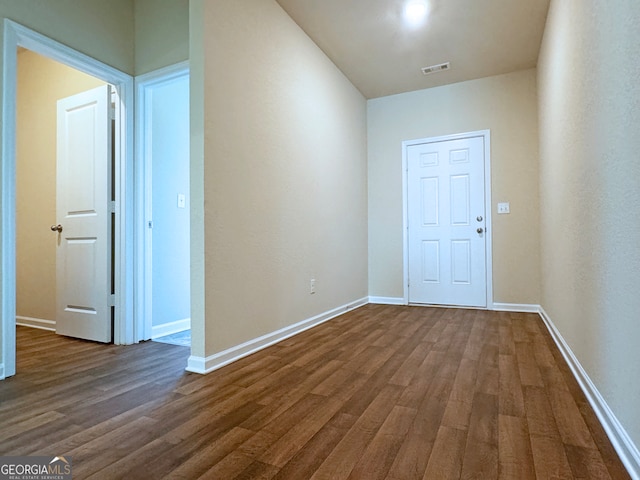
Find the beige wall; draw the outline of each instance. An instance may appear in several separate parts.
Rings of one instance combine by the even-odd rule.
[[[138,75],[189,59],[189,0],[20,0],[0,0],[0,18],[7,18],[23,25],[129,74]],[[3,28],[0,21],[0,33]]]
[[[29,51],[22,51],[18,56],[17,144],[16,230],[17,234],[16,253],[16,315],[55,321],[56,289],[56,236],[48,228],[56,222],[56,100],[103,85],[101,81]]]
[[[402,141],[488,129],[491,133],[493,277],[494,301],[505,303],[538,304],[540,298],[538,204],[538,143],[535,69],[382,98],[368,101],[369,276],[369,295],[385,297],[403,297],[402,168]],[[511,215],[496,215],[496,206],[499,201],[510,201]]]
[[[194,149],[192,180],[204,181],[204,287],[206,298],[206,356],[367,296],[366,103],[364,98],[273,0],[218,0],[195,4],[191,11],[202,9],[203,26],[194,25],[193,35],[204,36],[203,90],[198,83],[200,57],[193,58],[192,105],[204,91],[204,176],[199,175],[198,145]],[[317,294],[309,295],[309,279],[317,279]],[[198,111],[193,113],[195,139],[199,137]],[[192,201],[197,201],[199,185],[192,185]],[[199,241],[197,218],[195,244]]]
[[[135,74],[139,75],[189,59],[189,0],[134,0],[135,24]]]
[[[0,18],[7,18],[14,21],[129,74],[134,74],[134,15],[133,2],[129,0],[18,0],[0,0]],[[0,30],[4,29],[0,21]]]
[[[190,97],[190,224],[190,249],[191,265],[190,278],[192,343],[191,348],[192,355],[201,358],[205,357],[205,265],[204,170],[205,159],[204,148],[204,122],[205,114],[204,110],[205,88],[205,46],[204,13],[205,0],[189,0],[189,43],[190,83],[189,87]]]
[[[640,40],[640,3],[629,1],[611,3],[593,0],[555,1],[551,5],[539,64],[541,172],[540,178],[541,198],[542,305],[635,443],[640,446],[640,414],[638,408],[640,393],[640,320],[640,221],[640,158],[638,154],[640,150],[640,66],[637,51]]]

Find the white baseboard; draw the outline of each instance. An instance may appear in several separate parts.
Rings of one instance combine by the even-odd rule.
[[[523,304],[501,303],[495,303],[494,301],[492,310],[497,311],[517,312],[522,313],[539,313],[541,308],[540,305],[532,304]]]
[[[152,339],[188,330],[191,328],[191,319],[189,318],[179,320],[158,325],[152,327]]]
[[[22,316],[16,316],[16,325],[40,329],[50,331],[56,331],[56,321]]]
[[[493,303],[491,310],[498,311],[502,311],[526,313],[538,313],[540,310],[540,306],[533,304],[523,304],[501,303]],[[369,296],[369,303],[375,304],[396,305],[406,305],[403,297],[387,297]],[[470,308],[474,309],[478,307],[446,306],[448,305],[428,305],[426,306],[452,308]]]
[[[396,305],[406,305],[404,298],[400,297],[389,297],[369,296],[369,303],[373,304]]]
[[[552,337],[568,364],[573,374],[595,412],[612,444],[631,477],[636,480],[640,480],[640,452],[623,427],[581,365],[545,310],[541,307],[539,312]]]
[[[254,339],[226,350],[207,357],[202,357],[190,356],[186,370],[195,373],[206,374],[218,369],[233,362],[281,341],[311,328],[368,303],[368,298],[366,297],[339,307],[289,326]]]

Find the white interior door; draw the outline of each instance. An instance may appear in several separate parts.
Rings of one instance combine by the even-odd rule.
[[[111,202],[111,152],[110,87],[106,85],[59,101],[57,108],[57,223],[51,227],[58,236],[57,251],[57,303],[56,333],[64,335],[103,342],[112,342],[111,300]]]
[[[467,138],[407,146],[407,198],[409,285],[409,303],[486,307],[487,298],[486,271],[486,257],[484,136]]]

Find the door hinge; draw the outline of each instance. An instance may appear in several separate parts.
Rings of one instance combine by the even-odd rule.
[[[116,211],[116,202],[114,201],[109,201],[108,204],[109,213],[115,213]]]
[[[115,307],[115,294],[109,294],[108,297],[107,301],[108,303],[108,307]]]
[[[111,104],[110,108],[109,109],[109,119],[111,120],[115,120],[116,118],[116,111],[115,104]]]

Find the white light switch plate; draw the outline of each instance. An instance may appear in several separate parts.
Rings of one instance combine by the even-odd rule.
[[[509,214],[510,212],[510,206],[509,202],[502,202],[497,204],[497,213],[500,214]]]
[[[186,198],[184,194],[178,194],[177,199],[177,207],[180,208],[185,208],[186,202]]]

